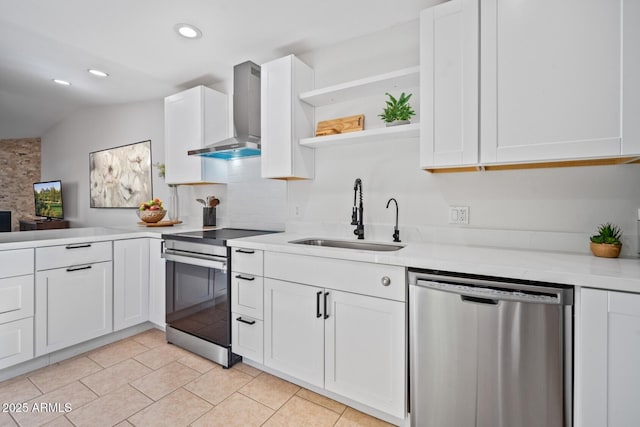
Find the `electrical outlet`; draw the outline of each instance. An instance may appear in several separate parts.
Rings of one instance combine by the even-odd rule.
[[[295,218],[299,218],[301,215],[301,209],[299,205],[295,205],[294,208],[294,216]]]
[[[449,224],[469,224],[469,206],[449,206]]]

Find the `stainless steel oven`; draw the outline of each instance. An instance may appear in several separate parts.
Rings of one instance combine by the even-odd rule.
[[[218,229],[172,234],[162,234],[165,242],[163,256],[166,261],[166,335],[167,341],[214,361],[225,367],[230,367],[241,357],[234,354],[231,347],[231,302],[231,250],[226,244],[228,239],[271,233],[272,231],[235,229]]]

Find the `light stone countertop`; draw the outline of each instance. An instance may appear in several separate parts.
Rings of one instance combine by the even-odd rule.
[[[402,249],[392,252],[381,252],[290,244],[289,241],[320,236],[283,233],[236,239],[229,242],[229,246],[253,249],[385,264],[417,268],[545,282],[640,293],[640,258],[621,258],[613,259],[599,258],[591,255],[541,251],[427,243],[400,243],[406,246]]]

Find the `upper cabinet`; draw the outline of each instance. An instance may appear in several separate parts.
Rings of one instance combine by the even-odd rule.
[[[228,125],[228,104],[227,95],[203,86],[198,86],[165,98],[165,157],[166,173],[165,180],[167,184],[219,183],[227,181],[227,165],[224,160],[204,158],[199,156],[187,156],[187,150],[199,148],[224,139],[229,136]]]
[[[434,7],[423,10],[420,17],[420,57],[421,67],[420,80],[421,102],[420,161],[421,167],[426,168],[435,165],[465,165],[478,163],[478,137],[479,77],[478,73],[479,59],[479,0],[453,0]]]
[[[313,89],[314,79],[313,70],[293,55],[284,57],[261,65],[261,137],[262,151],[261,155],[262,177],[267,178],[292,179],[312,179],[314,175],[314,160],[313,149],[299,145],[299,139],[313,135],[314,125],[314,108],[300,101],[299,93]]]
[[[640,126],[636,118],[640,112],[640,88],[638,82],[640,71],[640,56],[638,52],[640,5],[625,2],[623,15],[621,0],[569,0],[559,3],[551,0],[531,1],[483,0],[478,7],[478,0],[455,0],[424,11],[421,17],[421,54],[423,126],[421,164],[424,169],[475,164],[484,166],[601,158],[617,158],[640,153]]]

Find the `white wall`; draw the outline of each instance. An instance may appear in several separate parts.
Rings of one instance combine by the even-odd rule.
[[[345,237],[353,237],[350,218],[353,201],[353,181],[359,176],[363,181],[367,238],[390,241],[393,232],[394,210],[384,208],[388,199],[395,196],[400,206],[400,229],[402,239],[583,252],[588,252],[588,237],[601,222],[614,222],[621,226],[625,234],[623,253],[633,256],[637,250],[637,213],[640,206],[640,165],[562,168],[534,170],[482,172],[432,175],[419,169],[419,143],[416,139],[316,149],[316,179],[312,181],[293,181],[288,184],[288,215],[287,230],[313,234],[335,232]],[[360,38],[335,46],[301,55],[301,59],[315,69],[316,88],[419,64],[418,21]],[[322,119],[367,112],[365,122],[366,127],[379,126],[369,104],[349,113],[343,104],[321,109]],[[454,205],[470,206],[470,225],[448,225],[448,207]],[[296,217],[296,207],[301,214]]]

